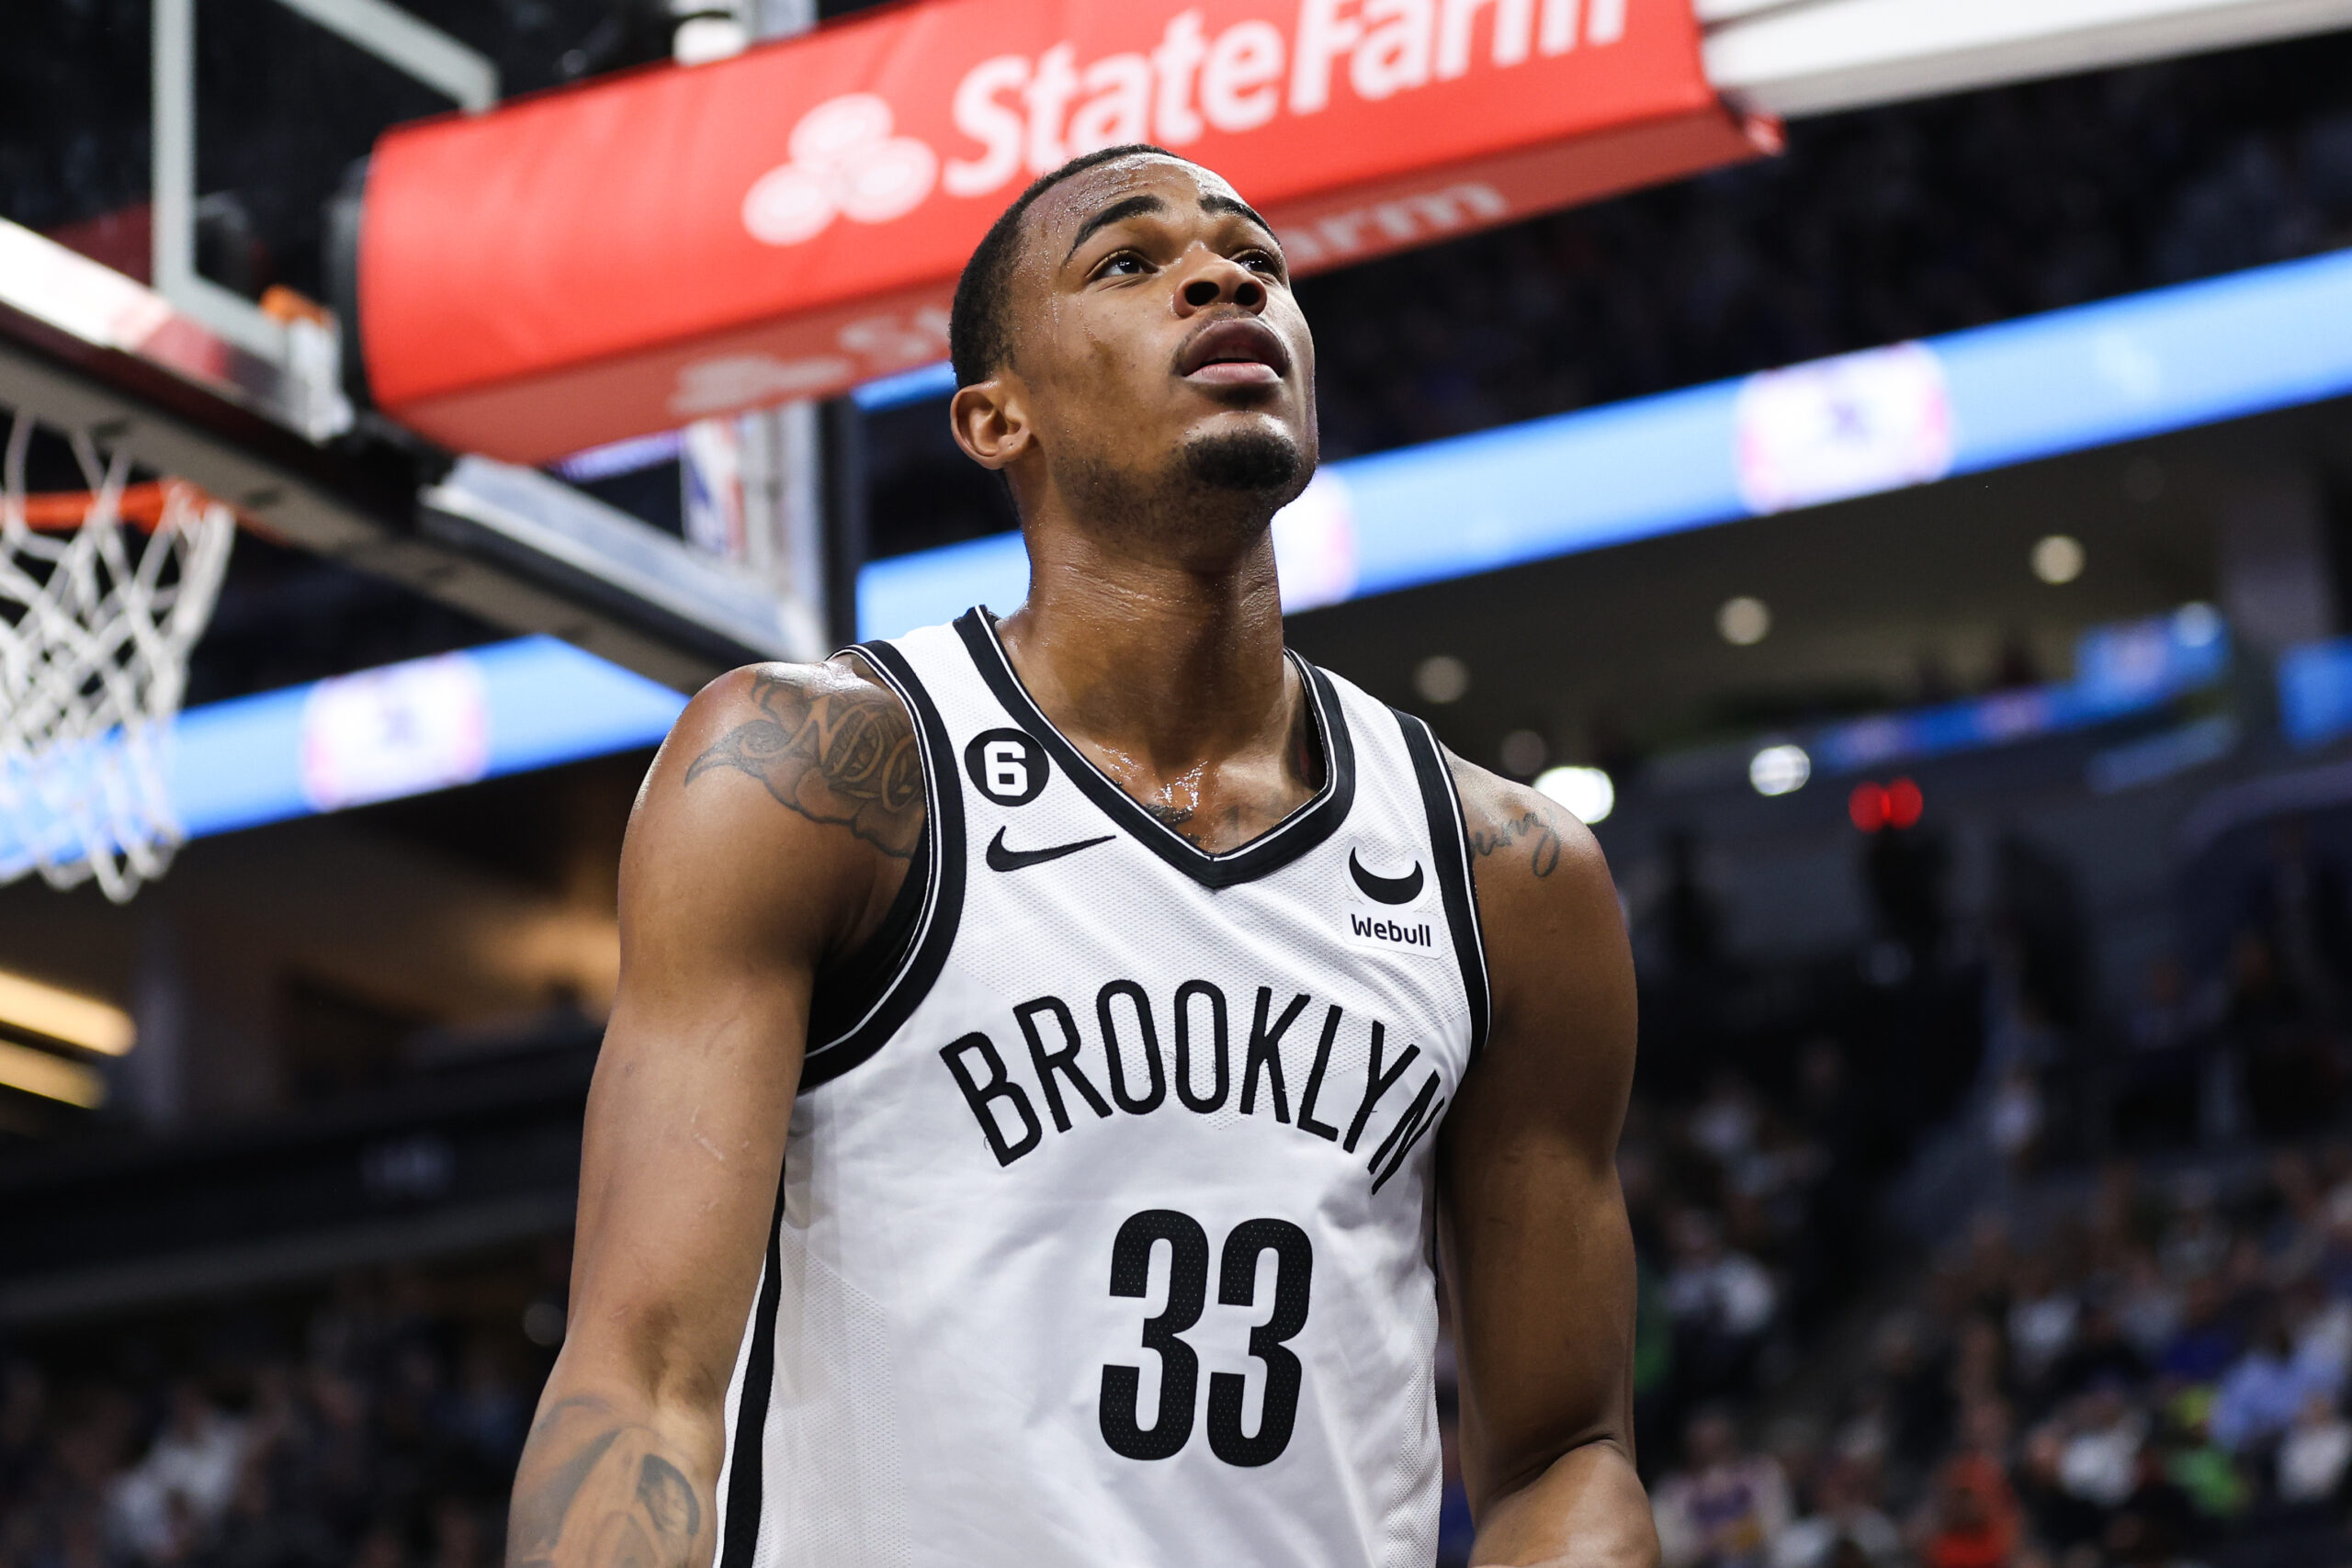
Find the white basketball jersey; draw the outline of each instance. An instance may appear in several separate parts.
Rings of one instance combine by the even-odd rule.
[[[832,1038],[811,1039],[763,1279],[729,1393],[718,1568],[1425,1568],[1433,1559],[1440,1482],[1431,1371],[1437,1319],[1430,1253],[1433,1134],[1487,1030],[1487,995],[1462,818],[1449,772],[1426,727],[1300,660],[1327,774],[1315,798],[1244,848],[1207,854],[1148,815],[1052,728],[1022,687],[984,611],[861,651],[915,716],[927,789],[926,852],[909,875],[921,902],[902,953]]]

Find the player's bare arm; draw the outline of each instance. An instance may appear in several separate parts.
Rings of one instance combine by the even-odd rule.
[[[1493,1033],[1445,1122],[1440,1146],[1441,1246],[1455,1320],[1461,1375],[1461,1433],[1465,1482],[1478,1529],[1473,1563],[1647,1568],[1659,1551],[1647,1503],[1634,1467],[1630,1373],[1634,1324],[1634,1256],[1613,1156],[1632,1081],[1635,991],[1628,944],[1607,867],[1590,831],[1545,797],[1456,761],[1453,767],[1464,807],[1494,996]]]
[[[512,1506],[508,1562],[554,1568],[698,1568],[713,1560],[718,1527],[713,1494],[722,1461],[723,1397],[761,1268],[816,977],[877,927],[921,841],[924,806],[915,737],[897,697],[849,663],[739,670],[706,689],[688,708],[649,774],[631,823],[621,872],[621,985],[588,1101],[569,1331],[522,1459]]]

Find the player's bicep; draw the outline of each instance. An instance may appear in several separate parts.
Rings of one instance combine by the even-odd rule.
[[[1522,1483],[1576,1444],[1605,1438],[1630,1444],[1629,1378],[1634,1315],[1634,1258],[1613,1157],[1633,1075],[1634,1004],[1630,953],[1608,871],[1588,831],[1549,802],[1491,781],[1464,792],[1497,1010],[1493,1038],[1465,1083],[1441,1146],[1443,1250],[1464,1374],[1464,1454],[1476,1502]]]
[[[571,1358],[592,1358],[655,1398],[714,1403],[725,1381],[757,1279],[802,1061],[812,979],[823,956],[854,923],[872,883],[872,852],[852,825],[859,803],[789,755],[793,737],[745,680],[696,701],[650,775],[623,857],[621,978],[590,1098],[583,1147]]]

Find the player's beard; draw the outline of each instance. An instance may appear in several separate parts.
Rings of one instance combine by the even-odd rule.
[[[1287,433],[1262,427],[1205,435],[1185,442],[1178,454],[1183,475],[1203,491],[1271,498],[1267,516],[1301,492],[1307,478],[1306,457]]]
[[[1080,516],[1102,530],[1200,566],[1241,556],[1262,536],[1274,514],[1305,489],[1315,464],[1289,432],[1261,428],[1203,434],[1184,442],[1153,470],[1138,472],[1091,456],[1073,462],[1063,487]]]

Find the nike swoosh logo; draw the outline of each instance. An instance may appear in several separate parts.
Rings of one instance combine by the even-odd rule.
[[[1349,863],[1351,874],[1359,888],[1368,897],[1382,904],[1399,905],[1410,902],[1420,894],[1424,883],[1424,872],[1418,861],[1408,874],[1399,877],[1382,877],[1370,873],[1362,866],[1355,852],[1351,847]]]
[[[1004,842],[1005,830],[1001,827],[986,848],[985,860],[989,869],[1002,874],[1053,861],[1110,840],[1114,835],[1108,834],[1096,838],[1034,850],[1014,850],[1007,848]],[[1419,873],[1417,866],[1415,875],[1417,887]]]

